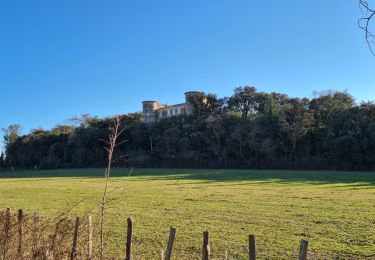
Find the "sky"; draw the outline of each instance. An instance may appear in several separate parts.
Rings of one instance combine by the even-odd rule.
[[[260,91],[285,93],[293,97],[313,97],[313,91],[334,90],[347,90],[359,101],[375,101],[375,57],[371,55],[365,42],[363,32],[358,29],[357,21],[361,16],[357,0],[267,0],[147,0],[122,1],[72,0],[57,1],[43,0],[3,0],[0,4],[0,129],[17,122],[23,126],[23,133],[27,134],[31,129],[41,127],[48,129],[70,118],[86,113],[102,117],[120,113],[141,111],[141,101],[154,100],[169,104],[183,102],[185,91],[197,90],[216,94],[220,97],[231,95],[235,87],[249,85],[254,86]]]

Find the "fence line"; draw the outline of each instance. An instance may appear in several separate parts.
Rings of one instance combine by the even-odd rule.
[[[12,232],[13,216],[10,208],[7,208],[3,215],[3,226],[1,242],[1,253],[2,259],[24,259],[26,249],[25,228],[25,215],[22,209],[18,210],[17,218],[14,222],[14,228],[17,232]],[[55,254],[58,246],[57,240],[64,241],[70,238],[60,234],[60,230],[65,228],[61,225],[68,219],[62,218],[55,224],[54,233],[49,236],[48,245],[40,245],[39,237],[42,237],[41,221],[41,217],[39,213],[34,213],[32,218],[31,229],[31,259],[52,259],[63,256]],[[78,253],[78,243],[82,226],[80,222],[80,218],[76,217],[74,224],[72,234],[71,241],[71,247],[69,251],[69,259],[73,260],[77,259]],[[87,254],[80,255],[81,258],[92,260],[94,259],[93,250],[93,220],[92,216],[87,216],[87,225],[83,228],[87,228],[87,244],[83,247],[87,248]],[[125,246],[125,260],[132,260],[133,219],[127,218],[127,230]],[[170,260],[173,252],[173,246],[175,241],[177,229],[171,226],[165,252],[161,249],[160,260]],[[210,241],[210,235],[209,231],[203,231],[203,241],[201,251],[201,260],[208,260],[211,258]],[[248,236],[248,260],[256,260],[256,252],[255,235],[252,234]],[[308,246],[309,242],[306,240],[301,240],[299,249],[298,260],[307,260]],[[10,248],[12,241],[14,244],[14,257],[10,256],[11,252]],[[227,250],[225,253],[227,260]],[[15,237],[12,239],[12,234]]]

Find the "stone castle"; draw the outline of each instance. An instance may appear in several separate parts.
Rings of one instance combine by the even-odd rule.
[[[172,105],[165,105],[160,103],[156,101],[143,101],[143,117],[145,123],[154,123],[159,121],[162,119],[183,114],[187,114],[188,115],[192,113],[193,109],[191,102],[193,98],[197,96],[202,95],[202,92],[194,91],[190,91],[185,93],[185,103],[183,103]]]

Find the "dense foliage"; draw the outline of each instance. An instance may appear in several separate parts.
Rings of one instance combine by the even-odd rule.
[[[142,123],[142,115],[135,113],[120,116],[124,131],[121,138],[127,141],[117,149],[118,160],[114,163],[118,165],[141,167],[190,167],[223,168],[331,169],[370,170],[375,169],[375,104],[370,102],[357,104],[347,92],[328,92],[312,99],[302,98],[291,98],[284,94],[259,92],[253,87],[235,88],[233,96],[226,98],[220,98],[212,94],[205,94],[200,98],[194,99],[194,114],[187,116],[175,116],[153,124]],[[25,168],[48,168],[104,166],[106,158],[103,139],[107,139],[109,126],[113,121],[112,117],[101,119],[84,115],[78,125],[59,125],[48,131],[40,129],[34,130],[27,135],[19,136],[19,127],[11,126],[5,130],[6,156],[3,162],[9,166]]]

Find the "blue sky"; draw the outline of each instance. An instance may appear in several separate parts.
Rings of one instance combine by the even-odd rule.
[[[77,0],[57,1],[4,0],[0,2],[0,129],[12,123],[22,124],[24,134],[36,127],[50,128],[68,118],[85,113],[101,116],[141,110],[141,100],[152,99],[171,104],[183,101],[183,92],[190,90],[200,90],[224,96],[231,95],[234,86],[252,85],[263,91],[274,91],[286,93],[292,96],[311,97],[313,92],[328,89],[342,90],[346,89],[358,100],[375,100],[375,57],[371,55],[365,43],[363,33],[357,28],[357,20],[361,15],[357,0],[282,0],[265,1],[261,0],[228,0],[114,1]]]

